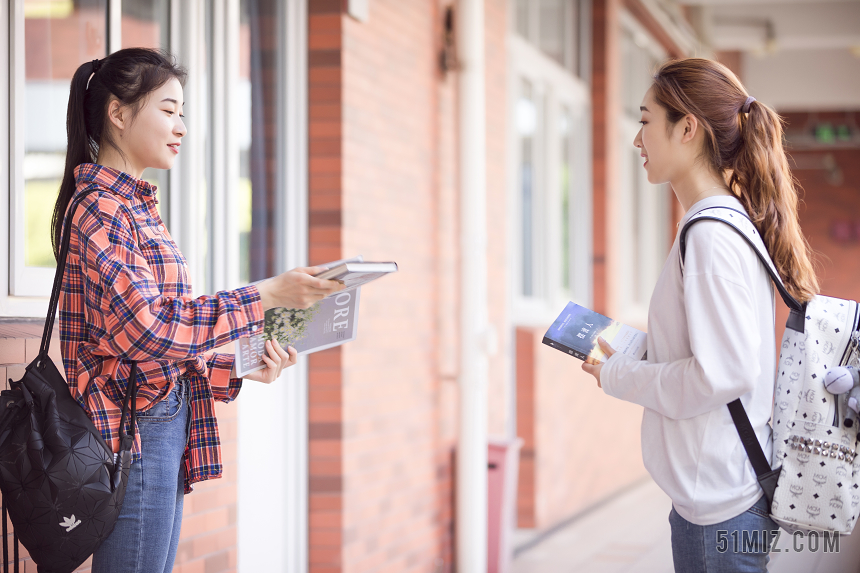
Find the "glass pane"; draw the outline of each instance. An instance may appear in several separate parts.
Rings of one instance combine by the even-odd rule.
[[[622,99],[625,113],[638,121],[640,114],[639,106],[645,93],[652,84],[652,75],[658,64],[658,60],[649,49],[650,39],[641,32],[634,33],[624,29],[621,35],[622,95]]]
[[[252,0],[242,0],[240,4],[239,53],[239,65],[238,84],[236,92],[235,124],[239,150],[239,184],[235,191],[238,196],[235,204],[238,211],[237,216],[239,228],[239,279],[244,284],[251,281],[251,267],[252,185],[250,162],[252,131],[253,104],[251,78],[251,63],[252,43],[251,39],[250,14]]]
[[[558,125],[559,129],[560,159],[559,169],[561,193],[561,237],[562,243],[561,256],[562,287],[566,291],[570,291],[571,277],[571,203],[571,144],[572,118],[569,110],[563,106],[560,114]]]
[[[249,262],[248,276],[253,282],[275,274],[275,252],[274,247],[278,166],[280,162],[277,154],[278,112],[278,38],[279,0],[242,0],[242,11],[247,19],[247,30],[239,40],[246,48],[240,47],[240,66],[244,65],[245,93],[250,104],[245,107],[246,129],[242,145],[246,177],[250,182],[250,205],[251,221],[247,255],[243,253]]]
[[[64,169],[66,145],[66,116],[71,78],[80,63],[106,56],[106,0],[24,0],[25,74],[24,100],[21,105],[24,116],[24,217],[25,265],[33,267],[54,267],[50,233],[51,216]]]
[[[521,244],[522,258],[522,296],[534,296],[534,283],[533,279],[534,269],[534,230],[533,226],[534,198],[534,192],[535,142],[538,123],[538,115],[532,85],[526,80],[522,80],[516,110],[516,120],[518,132],[520,152],[520,180],[522,240]]]
[[[529,39],[529,27],[530,23],[529,16],[529,4],[530,0],[516,0],[516,30],[518,34],[525,38]]]
[[[567,45],[570,31],[569,27],[567,6],[571,0],[539,0],[539,34],[538,39],[539,47],[544,53],[566,67]]]
[[[121,44],[123,48],[134,47],[161,48],[168,48],[169,43],[168,10],[168,0],[122,0]],[[168,177],[166,171],[147,168],[141,178],[158,187],[157,197],[158,201],[157,207],[163,220],[170,226],[168,209],[169,201]]]
[[[168,0],[122,0],[122,48],[135,47],[160,48],[168,46]]]

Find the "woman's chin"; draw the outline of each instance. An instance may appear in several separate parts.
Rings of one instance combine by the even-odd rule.
[[[666,182],[665,178],[661,178],[652,171],[646,168],[647,179],[650,184],[654,185],[658,185]]]
[[[173,157],[165,158],[158,162],[158,164],[150,166],[155,169],[168,170],[172,168],[175,162],[176,156],[175,158],[175,154]]]

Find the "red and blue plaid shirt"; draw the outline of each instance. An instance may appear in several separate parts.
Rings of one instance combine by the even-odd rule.
[[[76,195],[97,188],[79,202],[72,219],[70,245],[61,292],[59,322],[62,355],[70,391],[86,411],[114,452],[118,451],[122,399],[126,391],[131,362],[138,362],[138,411],[144,411],[168,395],[180,374],[188,374],[191,387],[191,431],[184,458],[187,493],[192,483],[221,476],[220,444],[213,400],[228,402],[235,399],[241,387],[241,379],[230,378],[235,356],[212,352],[215,348],[241,337],[248,337],[263,324],[264,314],[255,285],[192,299],[186,261],[164,225],[156,209],[156,188],[127,174],[95,164],[82,164],[75,169]],[[132,461],[140,460],[139,434],[136,430]]]

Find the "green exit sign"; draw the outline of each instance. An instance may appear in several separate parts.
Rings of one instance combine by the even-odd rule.
[[[817,124],[814,129],[814,134],[815,138],[819,143],[832,144],[839,142],[850,141],[852,138],[852,131],[851,127],[845,124],[834,125],[830,123],[826,122]]]

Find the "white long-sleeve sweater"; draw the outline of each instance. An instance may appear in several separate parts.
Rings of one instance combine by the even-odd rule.
[[[679,242],[677,237],[651,297],[648,320],[647,361],[637,361],[618,352],[607,361],[601,371],[602,388],[609,395],[644,406],[641,440],[644,464],[657,484],[669,495],[677,512],[689,522],[701,525],[716,524],[744,512],[763,495],[727,408],[728,403],[740,397],[767,458],[771,459],[772,439],[770,422],[775,380],[774,290],[770,279],[751,247],[732,228],[718,221],[699,221],[688,232],[684,273],[680,267]],[[745,211],[737,198],[720,196],[707,198],[693,205],[681,222],[679,230],[693,214],[706,207],[723,206]]]

